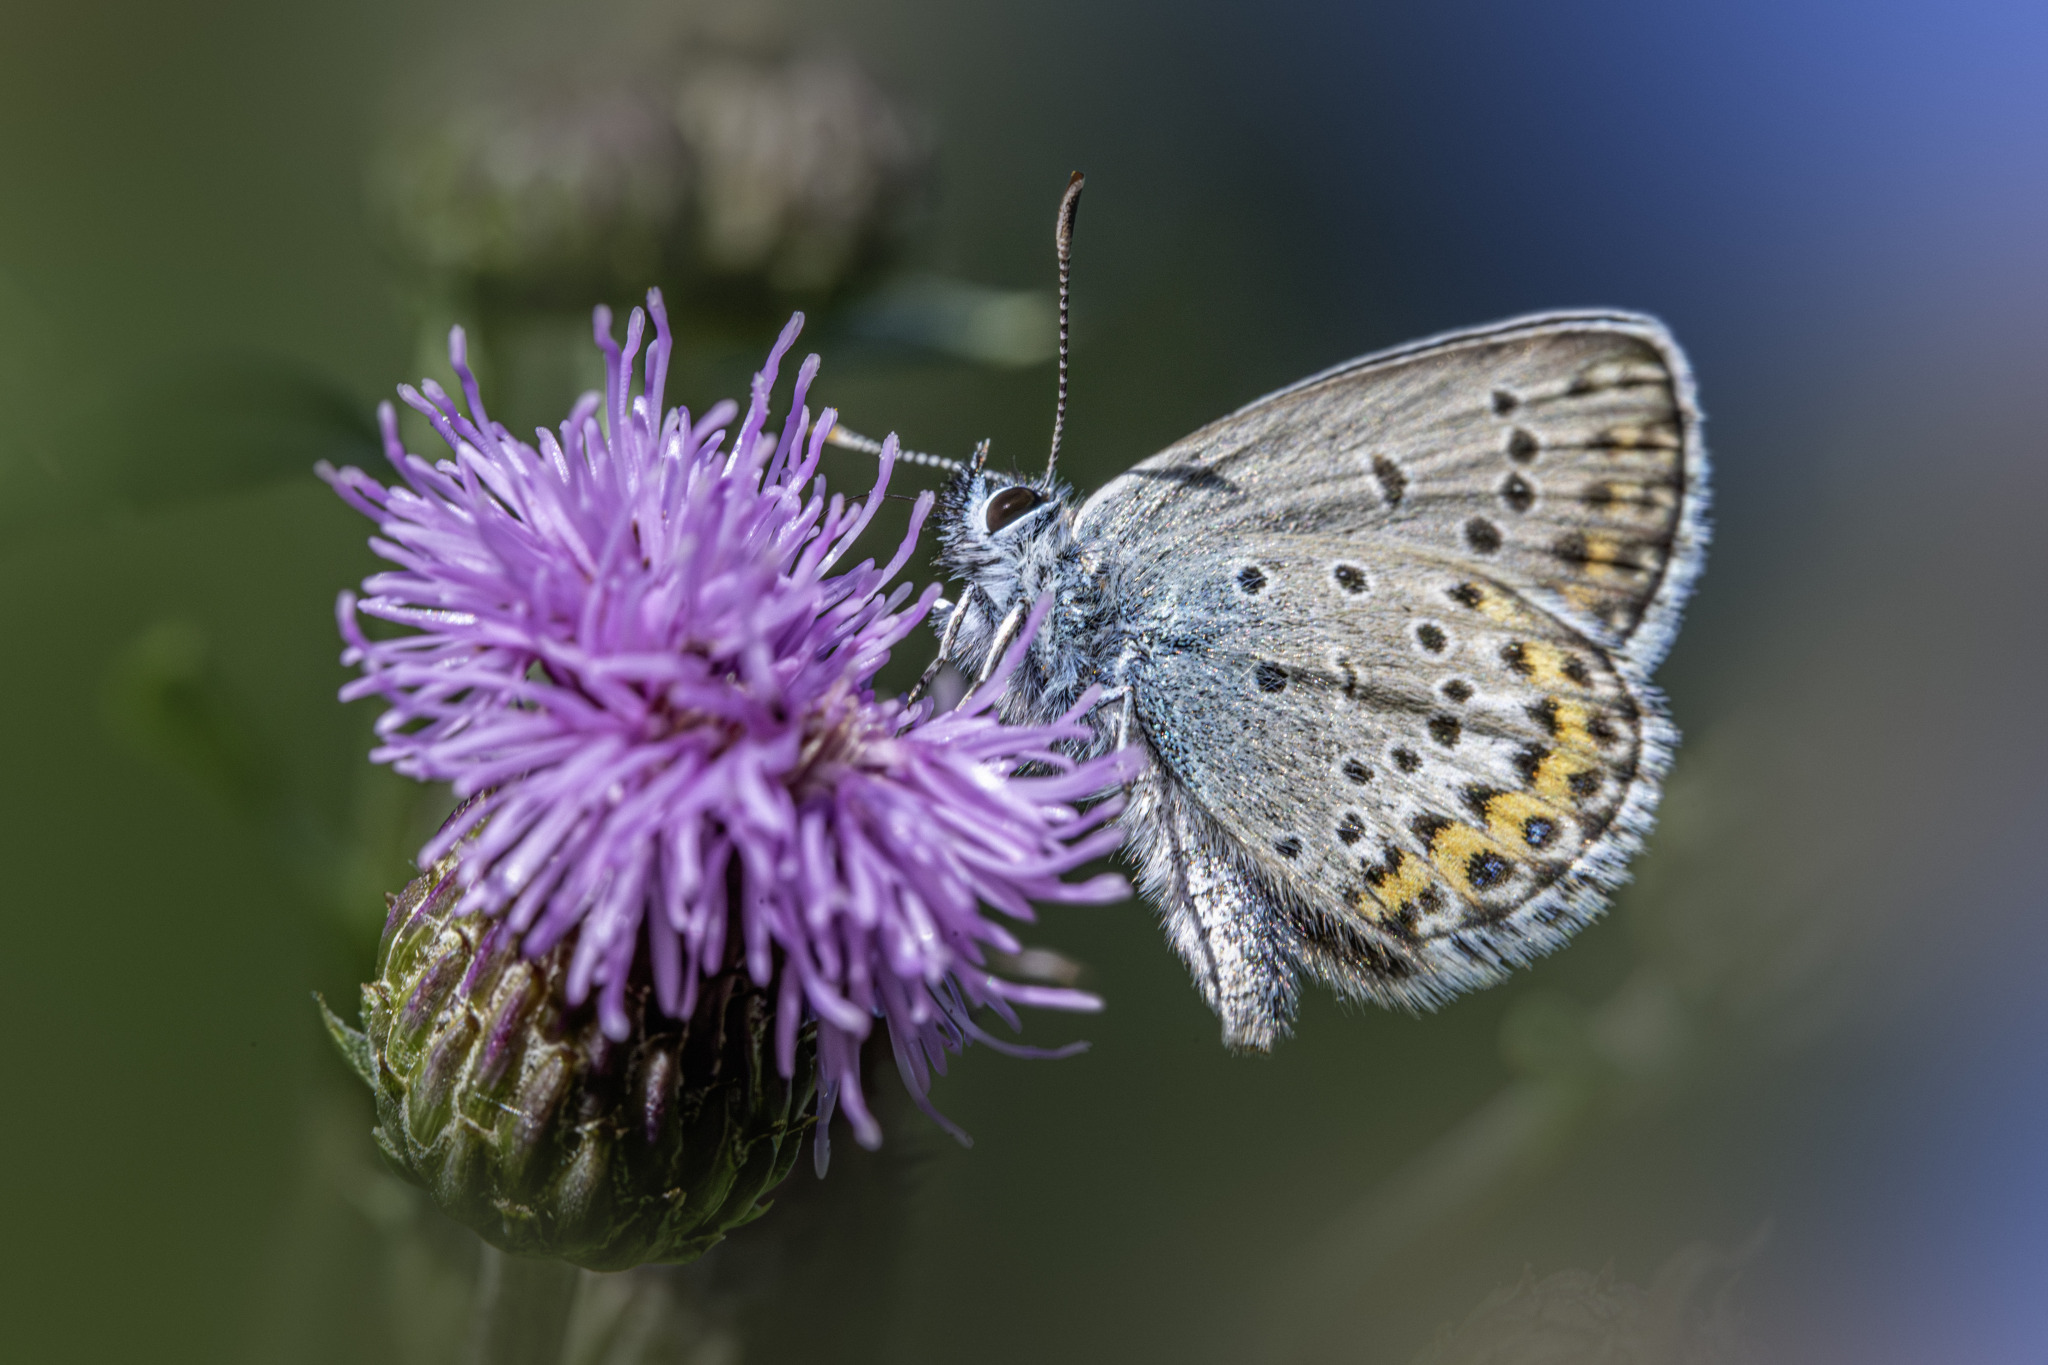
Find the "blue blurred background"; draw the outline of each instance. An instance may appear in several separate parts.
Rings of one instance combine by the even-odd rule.
[[[1659,833],[1611,917],[1537,970],[1425,1020],[1309,1003],[1297,1037],[1267,1059],[1230,1058],[1141,904],[1049,914],[1040,940],[1078,959],[1109,1002],[1085,1058],[1053,1064],[968,1055],[935,1096],[979,1141],[966,1152],[900,1118],[881,1157],[835,1165],[842,1208],[809,1190],[664,1293],[751,1360],[1461,1361],[1524,1300],[1586,1281],[1604,1313],[1674,1321],[1663,1358],[2003,1362],[2048,1358],[2048,1005],[2042,991],[2048,751],[2048,7],[2014,3],[1122,3],[561,4],[147,5],[14,4],[0,46],[0,725],[6,1208],[0,1354],[25,1361],[448,1360],[464,1318],[470,1250],[374,1168],[363,1103],[319,1032],[307,991],[348,999],[431,805],[364,763],[370,715],[339,706],[332,597],[371,568],[363,524],[309,475],[316,458],[373,464],[368,414],[459,319],[476,328],[505,409],[543,422],[579,387],[581,309],[660,280],[691,324],[683,397],[698,407],[737,388],[791,305],[810,309],[825,398],[862,429],[1029,462],[1045,441],[1053,379],[1038,344],[1053,206],[1071,168],[1090,175],[1079,243],[1070,474],[1086,486],[1256,395],[1356,352],[1529,309],[1610,304],[1663,315],[1694,357],[1716,462],[1717,538],[1700,595],[1662,677],[1686,735]],[[617,251],[550,267],[452,268],[398,184],[455,110],[515,105],[542,130],[568,93],[644,88],[672,55],[719,45],[756,63],[807,52],[861,73],[895,120],[861,250],[827,271]],[[1023,334],[983,345],[948,319],[1001,316]]]

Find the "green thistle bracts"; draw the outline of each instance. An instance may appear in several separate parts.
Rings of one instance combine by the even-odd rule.
[[[814,1061],[809,1027],[800,1042],[794,1084],[781,1078],[773,1061],[770,1001],[737,972],[709,981],[688,1024],[665,1017],[645,986],[629,991],[630,1036],[616,1043],[600,1032],[593,1007],[567,1008],[562,994],[574,936],[536,960],[526,959],[492,919],[449,915],[461,894],[451,875],[460,849],[395,896],[380,951],[379,978],[363,987],[362,1032],[348,1027],[320,1002],[329,1032],[376,1096],[378,1143],[397,1170],[430,1193],[442,1209],[509,1253],[557,1257],[597,1271],[692,1259],[767,1208],[766,1198],[791,1171],[808,1125]]]

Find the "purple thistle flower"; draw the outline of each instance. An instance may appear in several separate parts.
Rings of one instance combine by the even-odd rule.
[[[1117,845],[1116,800],[1079,805],[1125,780],[1122,755],[1075,763],[1059,746],[1086,737],[1081,705],[1054,725],[1002,725],[990,709],[1001,679],[947,715],[874,696],[873,675],[933,607],[939,588],[893,587],[934,500],[923,492],[894,556],[834,573],[882,500],[898,447],[889,439],[870,496],[849,506],[816,476],[832,411],[813,424],[803,401],[819,359],[804,361],[780,436],[766,432],[771,386],[803,319],[794,316],[774,347],[729,445],[736,405],[721,402],[700,418],[661,406],[671,338],[658,291],[639,395],[632,388],[647,315],[635,308],[621,349],[599,307],[594,332],[606,358],[606,394],[586,396],[536,450],[487,417],[457,328],[449,346],[468,411],[431,382],[399,390],[453,451],[435,463],[404,451],[391,405],[379,408],[387,455],[404,480],[387,488],[355,468],[319,471],[348,503],[378,523],[373,549],[393,565],[338,601],[345,662],[362,669],[342,698],[384,697],[372,759],[475,799],[420,851],[422,868],[459,847],[460,910],[490,916],[533,957],[574,934],[567,992],[573,1006],[593,997],[605,1033],[626,1037],[628,985],[648,981],[662,1010],[689,1018],[704,980],[735,961],[775,996],[777,1065],[789,1077],[805,1019],[817,1022],[821,1167],[825,1126],[839,1103],[865,1146],[881,1137],[859,1087],[859,1047],[878,1017],[886,1022],[899,1069],[927,1114],[929,1076],[972,1039],[996,1045],[970,1017],[984,1005],[1017,1028],[1016,1004],[1092,1011],[1094,996],[999,978],[985,954],[1019,950],[1003,920],[1031,920],[1030,901],[1105,902],[1128,894],[1121,877],[1062,878]],[[361,629],[365,615],[410,629],[374,640]]]

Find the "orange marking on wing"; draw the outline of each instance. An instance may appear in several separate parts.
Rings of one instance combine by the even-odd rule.
[[[1391,871],[1367,872],[1366,889],[1353,899],[1355,906],[1370,919],[1379,920],[1397,915],[1408,908],[1430,884],[1432,879],[1427,864],[1407,851],[1398,849],[1390,852]]]

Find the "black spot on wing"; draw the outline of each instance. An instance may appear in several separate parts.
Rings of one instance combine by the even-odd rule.
[[[1413,751],[1405,747],[1396,747],[1391,752],[1391,756],[1397,768],[1404,773],[1413,773],[1421,767],[1421,760]]]
[[[1353,701],[1357,700],[1363,695],[1360,679],[1355,666],[1349,658],[1340,656],[1337,661],[1344,678],[1343,691],[1346,698]]]
[[[1287,687],[1288,675],[1286,669],[1278,663],[1269,660],[1260,662],[1254,671],[1254,680],[1259,690],[1268,693],[1279,693]]]
[[[1506,858],[1490,850],[1483,850],[1470,855],[1465,868],[1465,874],[1468,885],[1477,890],[1488,890],[1505,881],[1512,871],[1512,865]]]
[[[1533,461],[1538,455],[1540,447],[1536,437],[1526,429],[1517,427],[1510,432],[1506,445],[1506,453],[1514,461],[1525,464]]]
[[[1341,768],[1342,775],[1354,784],[1363,785],[1371,781],[1372,771],[1368,765],[1356,758],[1347,758]]]
[[[1425,813],[1414,816],[1409,823],[1410,829],[1421,842],[1425,850],[1431,848],[1439,835],[1454,824],[1450,819],[1430,813]]]
[[[1267,577],[1261,569],[1253,565],[1247,565],[1239,570],[1236,576],[1236,581],[1240,589],[1248,594],[1257,595],[1267,584]]]
[[[1440,627],[1432,623],[1425,623],[1416,627],[1415,635],[1422,648],[1431,653],[1441,653],[1447,645],[1447,637]]]
[[[1474,517],[1465,522],[1464,535],[1467,544],[1475,553],[1490,554],[1499,551],[1503,542],[1502,534],[1498,526],[1483,517]]]
[[[1399,875],[1402,865],[1410,855],[1404,850],[1390,846],[1385,849],[1382,861],[1363,867],[1363,878],[1369,886],[1376,889]]]
[[[1298,837],[1291,835],[1278,839],[1274,845],[1274,851],[1284,858],[1292,860],[1299,855],[1302,845]]]
[[[1371,466],[1375,477],[1379,483],[1385,500],[1389,507],[1399,506],[1407,486],[1407,478],[1396,464],[1384,455],[1375,455],[1372,459]]]
[[[1453,703],[1462,704],[1469,701],[1474,693],[1473,686],[1461,679],[1452,679],[1442,685],[1440,692]]]
[[[1500,487],[1500,498],[1515,513],[1527,513],[1535,499],[1535,491],[1532,485],[1519,474],[1510,474]]]
[[[1462,725],[1457,717],[1447,714],[1439,714],[1432,717],[1428,723],[1428,728],[1433,741],[1445,748],[1456,748],[1462,734]]]
[[[1332,577],[1338,587],[1348,594],[1357,594],[1365,592],[1368,585],[1366,576],[1359,566],[1347,563],[1339,563],[1331,569]]]

